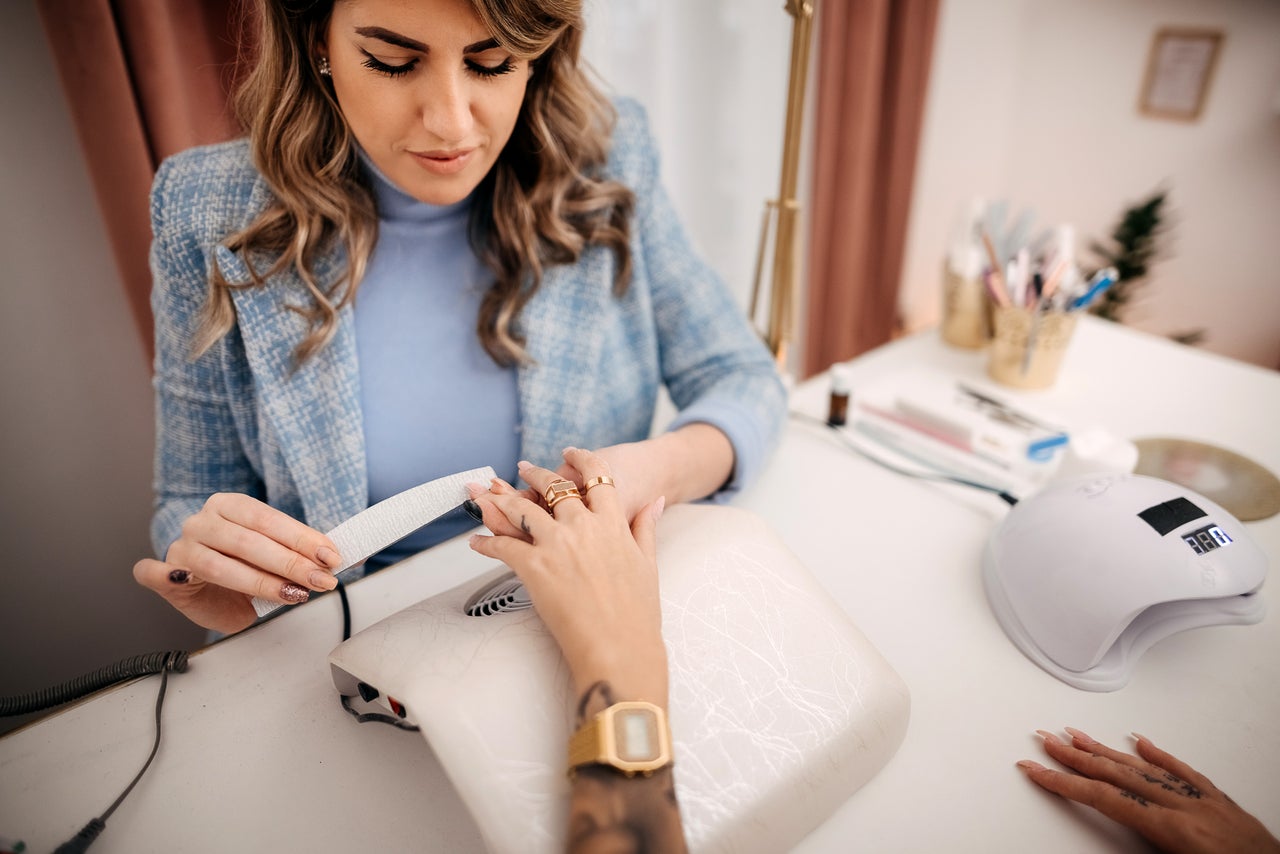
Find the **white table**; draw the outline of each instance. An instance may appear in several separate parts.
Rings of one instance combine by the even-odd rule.
[[[1277,833],[1280,828],[1280,614],[1255,626],[1203,628],[1166,639],[1145,653],[1127,687],[1104,695],[1074,690],[1038,669],[1009,643],[989,611],[980,581],[979,558],[986,536],[1008,508],[996,497],[892,475],[842,448],[828,431],[794,420],[767,471],[740,504],[765,516],[905,679],[913,695],[908,736],[893,761],[796,849],[801,852],[888,851],[1062,852],[1135,850],[1134,834],[1033,788],[1013,766],[1020,757],[1043,759],[1033,730],[1073,725],[1118,746],[1136,729],[1199,767]],[[481,851],[479,834],[424,741],[417,734],[354,722],[338,705],[324,659],[340,637],[340,603],[331,595],[193,656],[190,671],[170,679],[162,749],[151,770],[110,821],[93,851]],[[1087,318],[1078,329],[1058,384],[1050,391],[1021,395],[1078,427],[1099,425],[1122,437],[1179,436],[1225,446],[1280,472],[1280,375]],[[50,850],[103,810],[129,782],[151,747],[155,677],[115,688],[0,739],[0,835],[25,839],[32,851]],[[492,564],[454,540],[351,587],[354,630],[482,572]],[[877,350],[849,363],[855,388],[906,367],[932,367],[963,379],[983,379],[983,355],[945,348],[931,332]],[[821,377],[796,388],[792,408],[824,416],[827,384]],[[1280,516],[1247,526],[1280,572]]]

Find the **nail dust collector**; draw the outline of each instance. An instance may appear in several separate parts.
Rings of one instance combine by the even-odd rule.
[[[668,509],[657,532],[664,633],[671,671],[670,720],[674,744],[676,785],[687,839],[693,851],[773,852],[791,849],[890,760],[905,735],[910,699],[901,678],[758,516],[737,508],[681,505]],[[335,684],[343,696],[360,696],[418,726],[474,817],[489,849],[495,852],[562,852],[567,818],[566,746],[574,711],[569,675],[557,646],[517,582],[503,568],[395,614],[341,644],[329,656]]]

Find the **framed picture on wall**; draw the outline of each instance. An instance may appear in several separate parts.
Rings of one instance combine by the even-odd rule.
[[[1220,30],[1176,28],[1161,28],[1154,36],[1149,56],[1139,104],[1140,113],[1153,117],[1187,121],[1198,119],[1203,109],[1223,38]]]

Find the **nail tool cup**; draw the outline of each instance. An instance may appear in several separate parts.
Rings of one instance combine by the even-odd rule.
[[[1053,310],[1046,307],[1028,307],[1009,305],[997,307],[993,318],[994,326],[988,361],[988,373],[996,381],[1006,386],[1023,389],[1045,389],[1055,384],[1078,320],[1078,313]]]
[[[979,349],[987,345],[991,335],[991,302],[987,294],[986,285],[980,275],[964,276],[949,267],[944,268],[943,281],[943,314],[941,326],[941,339],[953,346],[968,349]]]

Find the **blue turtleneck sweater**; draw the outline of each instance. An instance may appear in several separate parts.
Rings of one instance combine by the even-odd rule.
[[[475,329],[481,298],[493,276],[479,261],[467,240],[470,198],[444,208],[419,202],[396,187],[364,157],[364,166],[373,189],[379,217],[379,237],[354,305],[370,504],[431,479],[489,464],[503,477],[514,483],[519,446],[516,369],[498,367],[481,347]],[[372,571],[475,527],[475,522],[459,509],[418,531],[371,559],[367,567]]]

